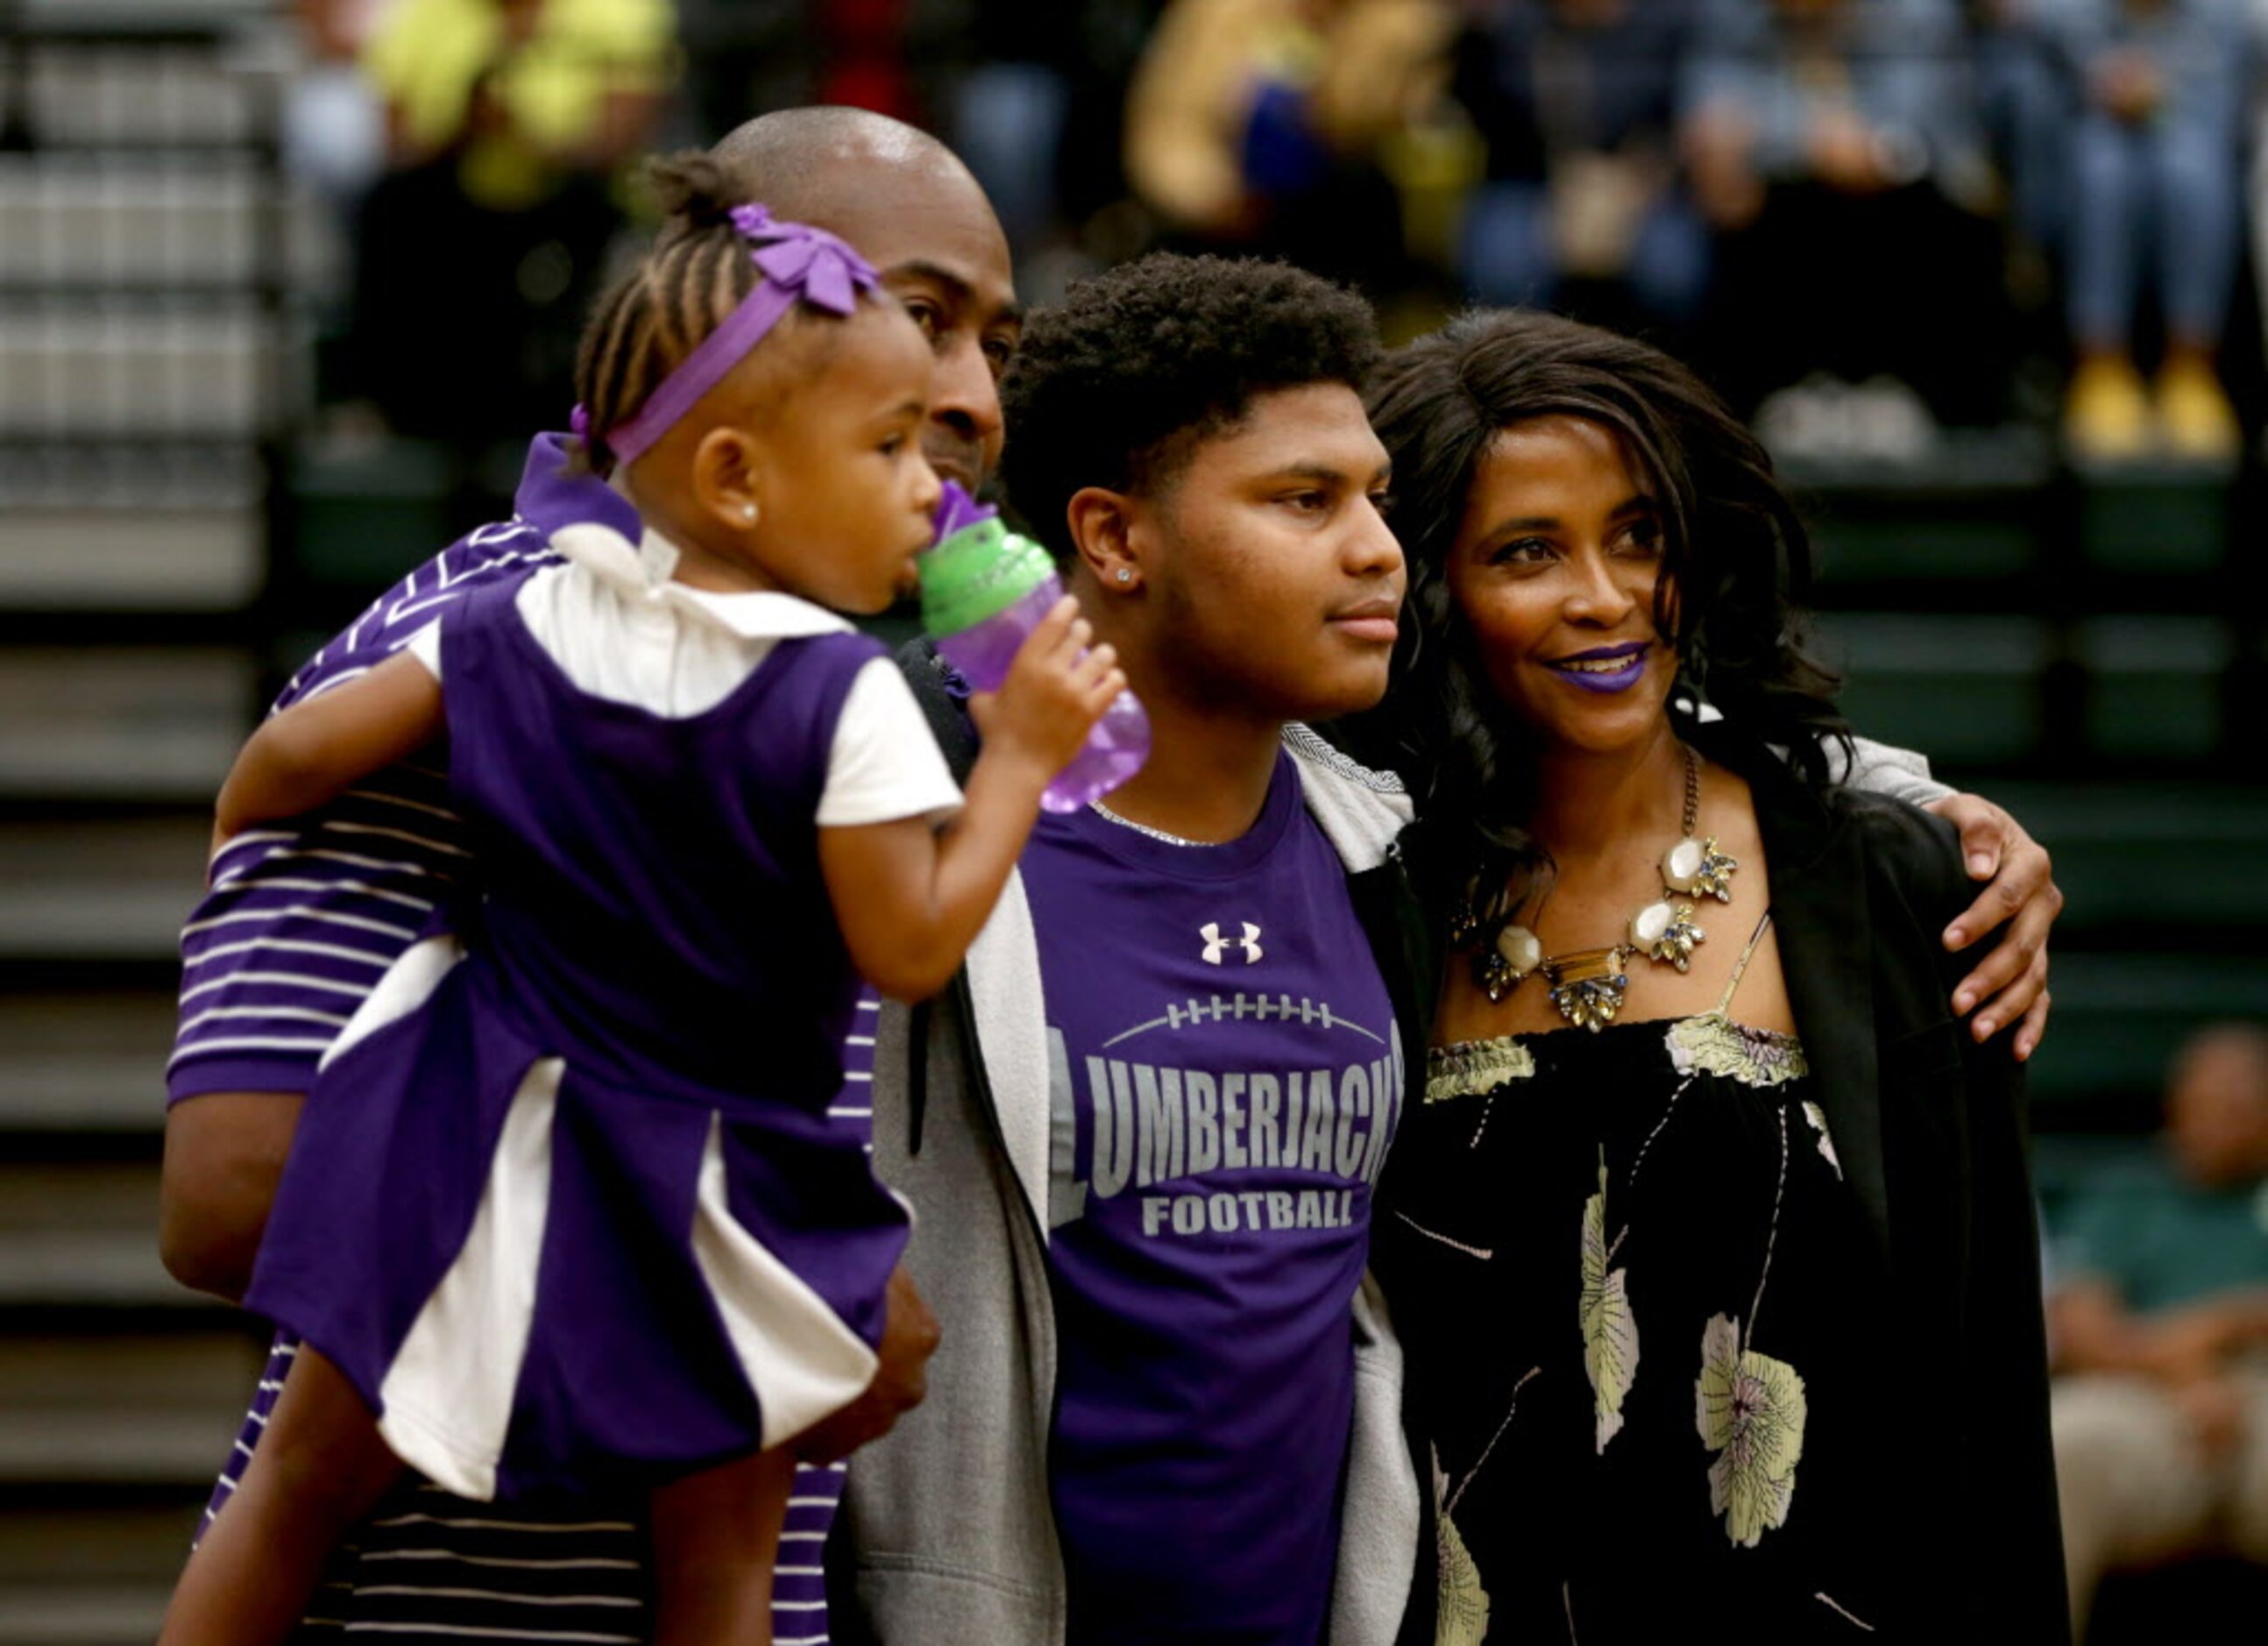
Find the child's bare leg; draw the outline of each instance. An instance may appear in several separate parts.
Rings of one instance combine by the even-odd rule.
[[[779,1447],[675,1481],[652,1495],[651,1520],[658,1609],[654,1646],[770,1646],[773,1572],[794,1470],[794,1458],[786,1448]]]
[[[191,1555],[168,1611],[158,1646],[281,1646],[299,1622],[328,1559],[344,1532],[368,1512],[403,1468],[379,1436],[372,1414],[336,1366],[304,1344],[288,1373],[267,1428],[234,1492]]]

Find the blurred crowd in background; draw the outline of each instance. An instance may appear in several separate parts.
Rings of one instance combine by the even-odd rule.
[[[703,142],[765,107],[828,100],[877,107],[943,133],[987,185],[1015,245],[1028,296],[1153,245],[1274,253],[1360,284],[1405,331],[1466,300],[1548,305],[1644,331],[1696,358],[1781,449],[1822,456],[1916,456],[1949,426],[2058,425],[2079,461],[2231,463],[2257,401],[2262,345],[2248,271],[2268,194],[2251,176],[2261,18],[2248,0],[297,0],[306,63],[291,92],[287,158],[333,210],[346,255],[322,390],[407,433],[504,439],[558,416],[575,326],[614,238],[640,210],[630,161],[654,146]],[[437,346],[469,369],[444,378],[425,368]]]

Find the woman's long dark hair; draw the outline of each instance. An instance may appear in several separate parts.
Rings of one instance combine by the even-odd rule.
[[[1409,603],[1418,621],[1405,624],[1388,699],[1351,734],[1366,758],[1401,769],[1432,824],[1433,904],[1447,917],[1470,899],[1485,926],[1501,926],[1550,872],[1550,860],[1525,827],[1535,801],[1535,765],[1521,729],[1500,711],[1447,582],[1447,565],[1482,458],[1501,430],[1554,414],[1586,419],[1612,431],[1660,513],[1662,559],[1655,621],[1681,658],[1681,688],[1717,706],[1746,737],[1780,748],[1803,779],[1819,784],[1830,777],[1823,740],[1848,744],[1849,732],[1831,704],[1839,678],[1807,652],[1801,608],[1814,579],[1810,537],[1759,443],[1698,377],[1661,351],[1633,339],[1538,312],[1477,310],[1390,355],[1373,381],[1369,414],[1394,462],[1393,524],[1410,562]]]

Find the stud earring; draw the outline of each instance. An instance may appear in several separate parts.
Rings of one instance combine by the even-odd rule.
[[[1130,583],[1133,578],[1130,569],[1122,566],[1116,570],[1116,581],[1122,585]]]
[[[752,503],[744,503],[741,507],[741,516],[745,522],[752,523],[756,520],[758,512],[755,505]]]

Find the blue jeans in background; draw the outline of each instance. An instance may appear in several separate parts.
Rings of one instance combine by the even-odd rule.
[[[1485,305],[1550,306],[1563,279],[1552,239],[1550,192],[1543,182],[1489,181],[1476,188],[1468,203],[1461,251],[1461,277],[1474,299]],[[1658,196],[1643,211],[1622,277],[1632,298],[1647,314],[1669,321],[1687,321],[1697,312],[1706,293],[1711,269],[1710,236],[1697,211],[1679,190],[1669,189]]]
[[[1975,70],[1978,100],[1996,159],[2007,173],[2014,225],[2039,248],[2052,253],[2061,249],[2068,209],[2073,99],[2065,74],[2038,41],[2021,31],[2005,28],[1987,32],[1977,41]]]
[[[2117,346],[2128,339],[2147,265],[2153,265],[2168,331],[2186,342],[2212,345],[2221,335],[2234,283],[2242,209],[2238,133],[2200,120],[2163,117],[2136,127],[2089,110],[2074,124],[2067,278],[2069,319],[2074,336],[2084,346]]]
[[[998,63],[978,67],[968,74],[954,92],[953,147],[983,188],[1013,248],[1027,252],[1038,244],[1052,225],[1057,205],[1057,166],[1069,111],[1070,89],[1062,77],[1048,66],[1029,63]]]

